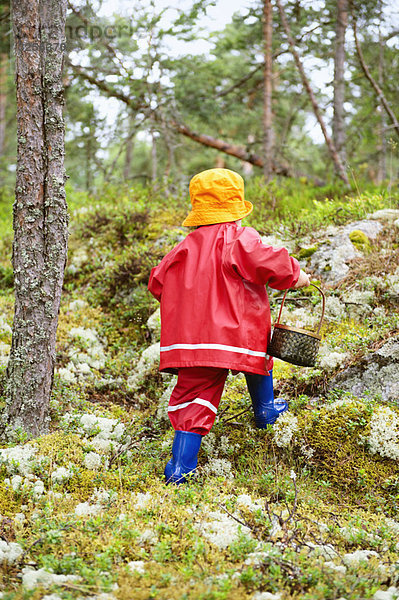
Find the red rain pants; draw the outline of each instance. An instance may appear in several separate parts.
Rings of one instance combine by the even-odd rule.
[[[178,379],[170,398],[168,412],[171,423],[175,430],[185,431],[205,435],[210,431],[213,425],[228,373],[228,369],[209,367],[183,367],[178,369]]]

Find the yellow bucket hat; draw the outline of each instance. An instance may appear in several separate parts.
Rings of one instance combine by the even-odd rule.
[[[228,169],[220,168],[214,168],[199,173],[192,178],[190,182],[189,189],[192,209],[183,223],[184,226],[194,226],[215,224],[219,223],[236,221],[249,215],[253,208],[252,203],[244,199],[244,182],[242,177],[237,173]]]

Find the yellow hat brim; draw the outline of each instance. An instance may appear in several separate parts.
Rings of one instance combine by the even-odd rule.
[[[197,209],[190,212],[182,224],[184,226],[194,226],[207,225],[228,222],[233,222],[246,217],[252,212],[253,206],[251,202],[244,200],[243,205],[239,208],[233,207],[229,210],[224,210],[220,207],[214,209],[208,208],[202,212]]]

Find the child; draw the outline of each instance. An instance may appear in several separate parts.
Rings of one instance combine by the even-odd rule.
[[[203,171],[192,178],[189,188],[192,209],[182,225],[197,227],[164,258],[158,266],[152,269],[148,288],[161,304],[161,330],[160,371],[178,373],[178,379],[169,402],[169,417],[175,432],[171,459],[165,467],[166,482],[183,483],[186,475],[195,470],[202,437],[208,433],[213,425],[229,369],[236,373],[244,371],[254,408],[256,425],[262,428],[271,423],[287,408],[287,404],[273,399],[272,362],[266,351],[271,329],[270,309],[265,285],[280,290],[309,286],[309,278],[300,268],[298,261],[290,256],[285,248],[277,249],[263,244],[259,235],[253,228],[241,227],[241,219],[249,215],[254,206],[244,199],[244,181],[240,175],[228,169],[217,168]]]

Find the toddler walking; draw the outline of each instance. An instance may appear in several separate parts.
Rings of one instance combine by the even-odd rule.
[[[148,288],[161,305],[161,330],[160,371],[178,374],[178,379],[169,402],[168,414],[175,433],[171,460],[165,465],[166,482],[183,483],[187,475],[195,470],[202,437],[212,428],[229,370],[245,374],[252,401],[257,427],[264,428],[275,421],[287,407],[287,403],[275,401],[273,395],[272,369],[273,363],[267,352],[271,329],[270,309],[265,285],[280,290],[309,286],[309,278],[300,268],[298,261],[283,248],[276,248],[263,244],[259,235],[253,228],[241,226],[241,219],[249,215],[254,206],[244,198],[244,181],[240,175],[228,169],[217,168],[204,171],[192,177],[189,188],[192,209],[182,225],[196,227],[151,272]]]

